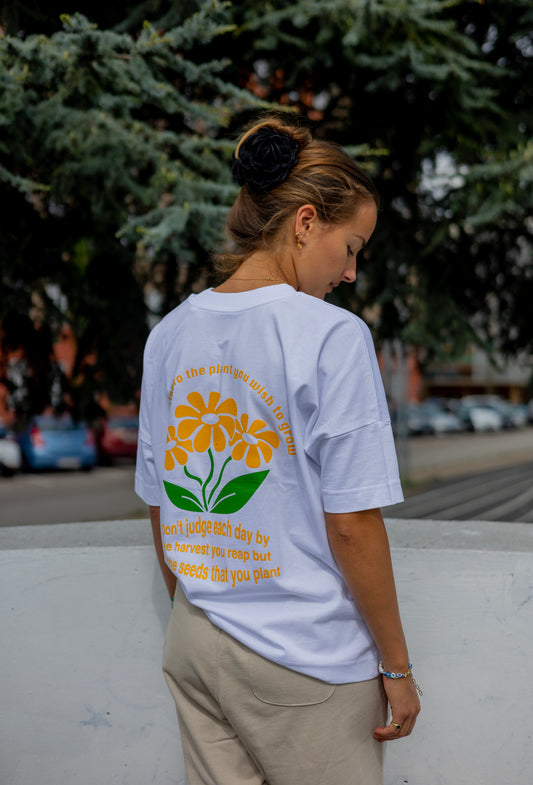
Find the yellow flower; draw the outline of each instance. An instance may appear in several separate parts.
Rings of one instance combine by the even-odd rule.
[[[242,414],[240,422],[236,421],[236,431],[235,436],[231,444],[235,445],[232,452],[232,458],[235,460],[241,460],[246,453],[246,465],[251,468],[256,468],[260,466],[262,456],[268,464],[272,456],[272,448],[277,448],[279,445],[279,437],[274,431],[262,430],[267,424],[261,420],[254,420],[248,429],[248,421],[249,419],[247,414]]]
[[[198,392],[192,392],[186,398],[192,406],[180,405],[175,410],[176,419],[185,418],[179,423],[177,432],[180,439],[187,439],[195,433],[193,445],[196,452],[205,452],[213,442],[214,449],[218,452],[222,451],[226,445],[226,434],[231,439],[235,429],[235,422],[234,418],[237,414],[237,406],[234,400],[229,397],[217,406],[221,396],[219,392],[210,392],[207,407],[202,397]]]
[[[190,440],[183,442],[178,442],[176,435],[176,430],[174,426],[170,426],[168,429],[167,438],[167,448],[165,454],[165,469],[169,471],[174,469],[175,463],[178,463],[183,466],[187,463],[188,457],[187,451],[192,452],[192,444]]]

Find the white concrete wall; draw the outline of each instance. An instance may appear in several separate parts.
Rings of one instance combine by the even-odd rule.
[[[0,619],[2,635],[0,650],[0,785],[147,785],[186,785],[174,709],[160,670],[162,639],[170,610],[152,550],[148,523],[141,521],[0,529]],[[385,785],[531,785],[533,778],[533,527],[527,524],[461,523],[388,521],[401,606],[417,678],[424,689],[423,706],[415,734],[409,739],[388,744]],[[128,542],[128,547],[120,556],[119,544]]]

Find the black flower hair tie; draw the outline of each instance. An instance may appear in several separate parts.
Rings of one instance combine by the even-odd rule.
[[[286,134],[269,127],[265,126],[244,140],[240,146],[237,157],[233,153],[232,171],[233,177],[241,186],[246,184],[250,191],[258,193],[270,190],[285,180],[297,162],[299,145],[296,141]]]

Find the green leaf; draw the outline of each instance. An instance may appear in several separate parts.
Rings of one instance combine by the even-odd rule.
[[[269,469],[239,476],[231,480],[222,488],[215,501],[215,505],[209,511],[224,514],[228,514],[236,512],[242,508],[250,499],[269,473]]]
[[[181,509],[191,511],[203,511],[203,508],[200,502],[194,494],[190,491],[177,485],[164,481],[165,490],[169,499],[175,506]]]

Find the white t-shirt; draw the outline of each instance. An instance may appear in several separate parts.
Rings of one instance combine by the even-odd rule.
[[[176,574],[190,602],[202,608],[214,624],[268,659],[331,683],[361,681],[377,676],[376,647],[347,589],[329,548],[323,510],[334,513],[357,511],[395,504],[403,500],[388,410],[370,333],[365,324],[353,314],[282,284],[230,295],[209,290],[190,297],[152,329],[145,350],[135,491],[147,504],[161,507],[162,538],[167,563]]]

